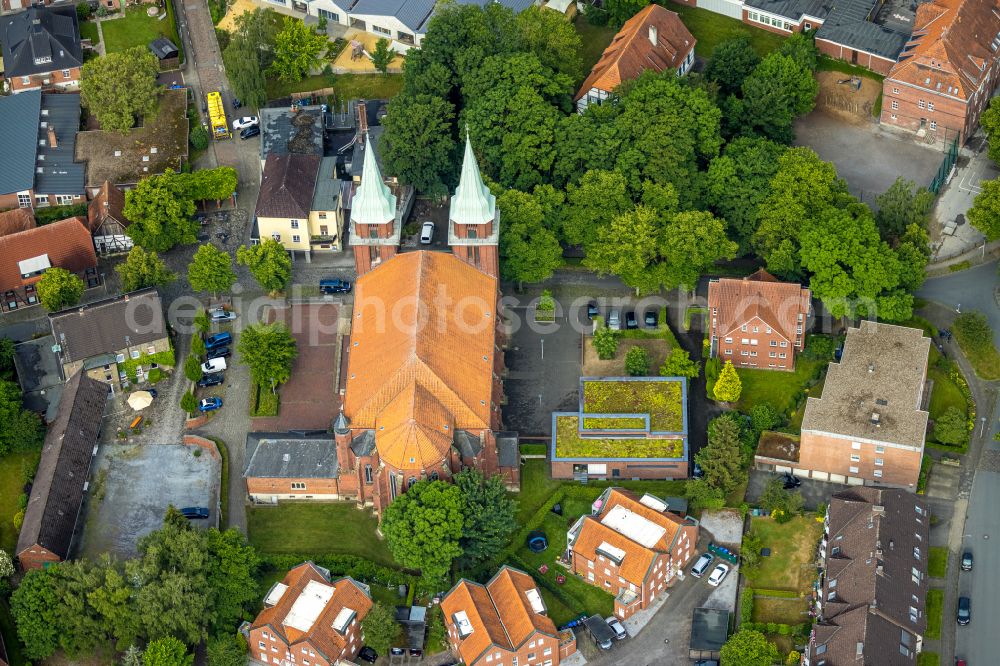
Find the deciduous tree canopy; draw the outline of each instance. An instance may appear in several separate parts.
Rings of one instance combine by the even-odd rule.
[[[153,113],[157,107],[160,91],[160,87],[156,80],[159,72],[159,61],[145,46],[138,46],[118,53],[112,53],[89,61],[83,67],[80,86],[81,101],[96,117],[102,129],[126,134],[136,123],[136,119]]]

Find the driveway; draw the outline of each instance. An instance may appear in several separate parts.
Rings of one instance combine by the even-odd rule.
[[[820,503],[827,504],[832,494],[849,487],[847,485],[821,481],[813,479],[799,477],[802,485],[797,489],[802,495],[804,508],[815,511]],[[749,481],[744,500],[753,505],[758,501],[770,481],[780,476],[780,474],[751,469]]]
[[[200,448],[176,444],[112,444],[101,446],[92,474],[87,502],[84,508],[83,535],[80,550],[84,557],[95,558],[106,552],[121,558],[134,557],[139,539],[162,526],[163,517],[168,505],[209,507],[211,514],[210,519],[192,521],[193,526],[202,527],[216,526],[220,472],[220,462]]]
[[[795,124],[796,146],[809,146],[824,160],[834,164],[840,177],[846,179],[850,192],[870,206],[874,205],[876,197],[888,189],[899,176],[914,182],[919,186],[928,186],[935,175],[944,157],[942,150],[924,146],[873,123],[855,124],[820,110],[816,110],[798,119]]]

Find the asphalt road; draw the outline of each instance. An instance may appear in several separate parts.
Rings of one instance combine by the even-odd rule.
[[[994,342],[1000,347],[1000,311],[994,296],[994,290],[997,285],[997,277],[998,261],[993,261],[964,271],[927,280],[916,293],[918,297],[935,301],[943,305],[966,312],[970,310],[977,310],[984,313],[989,320],[994,332]]]

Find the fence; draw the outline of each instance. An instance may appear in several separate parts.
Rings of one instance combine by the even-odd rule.
[[[955,138],[945,153],[945,156],[939,168],[928,189],[933,193],[937,195],[947,180],[952,168],[957,161],[958,153],[958,139]]]

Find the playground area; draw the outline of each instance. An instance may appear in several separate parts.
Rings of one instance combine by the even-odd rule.
[[[872,78],[861,76],[853,76],[839,72],[820,71],[815,74],[820,87],[816,100],[816,108],[854,122],[869,123],[874,120],[872,113],[875,103],[882,91],[882,83]]]
[[[334,71],[339,72],[362,73],[377,73],[370,57],[375,48],[379,38],[374,35],[354,29],[349,29],[344,37],[347,41],[347,45],[336,58],[333,64]],[[388,73],[398,73],[402,71],[403,57],[398,54],[388,66]]]

